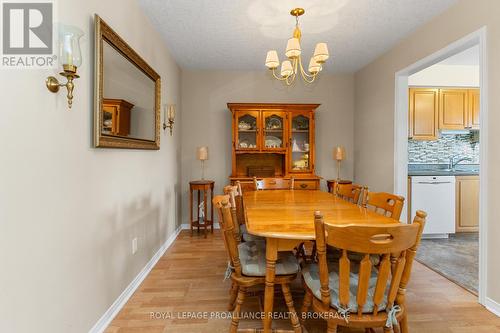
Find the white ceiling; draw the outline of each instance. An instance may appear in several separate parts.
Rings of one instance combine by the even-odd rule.
[[[307,11],[300,19],[302,31],[302,47],[307,63],[316,42],[324,41],[328,43],[331,56],[326,65],[327,71],[340,72],[354,72],[375,59],[417,28],[455,3],[455,0],[268,0],[138,0],[156,27],[163,35],[176,61],[182,68],[195,69],[265,69],[264,64],[266,53],[269,49],[277,49],[281,59],[283,59],[286,40],[292,33],[295,21],[288,11],[295,7],[303,7]]]

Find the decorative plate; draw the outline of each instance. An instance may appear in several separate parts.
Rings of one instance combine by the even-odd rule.
[[[282,121],[277,118],[271,118],[267,121],[266,122],[266,129],[271,130],[282,129]]]

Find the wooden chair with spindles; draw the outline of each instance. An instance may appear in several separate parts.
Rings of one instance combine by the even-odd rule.
[[[338,197],[355,204],[358,204],[362,189],[362,186],[354,184],[336,184],[334,194]]]
[[[327,321],[327,333],[335,333],[339,326],[363,328],[370,332],[375,328],[383,328],[384,332],[393,332],[393,326],[399,326],[402,333],[408,333],[407,312],[405,296],[414,258],[419,245],[427,214],[418,210],[412,224],[399,224],[366,226],[344,225],[329,225],[324,223],[320,212],[315,213],[315,227],[318,263],[309,265],[301,269],[306,290],[302,312],[306,312],[312,306],[313,310],[322,314]],[[342,251],[341,257],[335,261],[327,261],[326,250],[327,245],[336,247]],[[348,257],[349,252],[363,253],[363,258],[361,262],[350,261]],[[371,254],[382,255],[382,261],[378,267],[374,267],[370,259]],[[396,263],[395,270],[391,273],[390,253],[400,253]]]
[[[234,186],[228,185],[223,188],[224,194],[229,196],[233,221],[235,221],[235,226],[234,230],[236,239],[246,241],[265,240],[264,238],[247,233],[246,226],[244,220],[242,198],[242,194],[241,185],[238,180]]]
[[[294,178],[263,178],[259,180],[258,181],[256,177],[253,177],[254,184],[255,186],[255,190],[293,190],[294,188]]]
[[[256,241],[239,243],[235,237],[233,215],[231,211],[230,197],[226,195],[214,197],[213,203],[218,215],[224,242],[229,258],[226,277],[230,276],[233,283],[231,290],[230,303],[229,308],[234,308],[230,329],[230,333],[234,333],[238,331],[241,307],[244,301],[248,288],[259,285],[265,285],[266,263],[266,246],[264,241]],[[290,252],[280,252],[278,258],[275,268],[276,276],[275,284],[280,284],[288,309],[292,325],[295,333],[299,333],[302,331],[298,317],[294,307],[289,285],[296,278],[299,271],[299,265],[294,255]]]
[[[404,197],[384,192],[369,192],[368,188],[364,187],[363,191],[362,202],[362,206],[382,215],[390,217],[399,221],[404,204],[405,199]]]

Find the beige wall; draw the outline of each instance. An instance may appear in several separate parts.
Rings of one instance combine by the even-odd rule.
[[[500,2],[496,0],[481,0],[477,1],[463,0],[418,30],[384,55],[355,74],[355,177],[356,181],[368,185],[376,190],[393,191],[394,129],[395,73],[422,58],[446,46],[452,42],[484,26],[487,26],[487,54],[489,61],[488,85],[490,94],[488,99],[489,117],[488,130],[489,134],[488,165],[489,172],[488,185],[488,252],[487,297],[500,303],[500,285],[496,282],[500,280],[500,262],[494,255],[500,252],[500,234],[500,212],[496,207],[496,202],[500,196],[500,175],[497,171],[500,167],[500,153],[497,148],[500,141],[500,133],[494,128],[500,122],[500,96],[497,92],[500,88],[500,52],[500,21],[497,16],[500,11]]]
[[[183,107],[182,140],[182,206],[183,223],[188,223],[188,180],[199,179],[201,175],[200,163],[196,158],[195,152],[197,146],[205,145],[209,146],[209,159],[206,163],[206,177],[216,181],[216,193],[221,193],[222,187],[227,185],[231,169],[231,116],[226,104],[230,102],[273,102],[296,103],[321,103],[316,115],[316,170],[318,175],[327,178],[337,176],[332,155],[333,146],[341,144],[345,146],[347,151],[347,159],[343,165],[342,176],[348,179],[352,178],[353,158],[353,75],[323,75],[315,85],[305,86],[300,82],[295,86],[287,87],[272,78],[264,68],[260,71],[182,71],[182,103]]]
[[[161,151],[95,149],[91,147],[93,102],[93,13],[101,15],[162,77],[162,103],[180,103],[180,71],[170,55],[161,37],[152,27],[135,0],[65,0],[58,2],[57,21],[75,25],[84,30],[83,49],[84,62],[79,71],[81,78],[77,80],[73,108],[68,112],[64,91],[56,95],[47,90],[44,83],[45,77],[57,74],[57,70],[1,70],[0,139],[2,150],[0,169],[0,332],[49,332],[53,333],[86,332],[91,328],[145,265],[175,229],[179,171],[179,124],[173,137],[161,132]],[[132,256],[131,245],[133,237],[138,237],[138,252]]]

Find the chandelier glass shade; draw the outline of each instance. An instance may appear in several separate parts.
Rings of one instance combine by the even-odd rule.
[[[316,44],[313,55],[310,60],[307,71],[304,68],[302,62],[301,35],[301,31],[299,27],[299,16],[303,15],[305,11],[301,8],[295,8],[289,13],[296,18],[296,24],[292,38],[288,39],[286,46],[285,55],[288,58],[281,63],[281,67],[278,75],[276,72],[280,65],[280,61],[276,50],[268,50],[265,62],[265,66],[272,71],[273,76],[278,80],[285,82],[286,85],[291,85],[299,74],[307,84],[314,82],[319,73],[323,70],[323,65],[329,57],[328,47],[326,43],[322,42]]]

